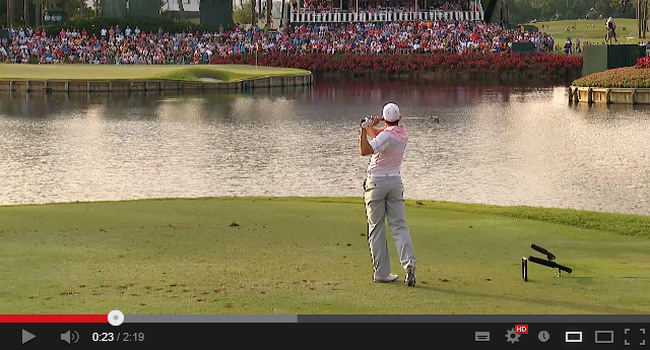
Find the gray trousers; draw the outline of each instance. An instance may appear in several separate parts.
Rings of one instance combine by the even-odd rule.
[[[402,180],[400,176],[391,176],[389,177],[368,177],[364,183],[364,196],[368,228],[368,240],[375,276],[385,277],[391,273],[390,260],[387,243],[385,223],[387,222],[393,238],[401,266],[405,269],[408,265],[415,266],[416,259],[409,230],[406,225]]]

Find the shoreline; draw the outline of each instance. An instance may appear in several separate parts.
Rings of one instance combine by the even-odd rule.
[[[276,87],[304,86],[313,84],[313,77],[312,73],[280,76],[265,76],[242,79],[237,81],[210,81],[206,80],[196,81],[179,81],[160,79],[140,79],[128,80],[124,79],[106,80],[82,80],[76,79],[72,80],[58,79],[40,80],[30,79],[26,80],[18,79],[0,79],[0,91],[27,92],[125,92],[148,91],[186,91],[190,90],[199,91],[247,91],[251,89]]]
[[[572,85],[568,89],[568,96],[569,102],[594,104],[593,103],[610,105],[611,104],[646,105],[650,105],[650,88],[617,88],[595,87],[585,87]]]
[[[121,92],[144,91],[246,91],[257,88],[298,86],[313,85],[313,76],[310,70],[274,67],[262,67],[238,64],[204,65],[119,66],[73,65],[11,65],[1,64],[0,91],[37,92]]]
[[[568,89],[569,102],[581,102],[590,104],[594,103],[608,105],[613,104],[646,105],[650,104],[650,84],[649,77],[650,69],[645,66],[640,58],[638,63],[634,66],[607,69],[607,70],[590,74],[574,80],[570,85]],[[643,59],[647,63],[647,59]]]
[[[599,226],[592,216],[603,216],[627,218],[650,219],[650,214],[626,212],[602,211],[586,209],[562,207],[551,207],[532,205],[508,205],[425,199],[405,198],[406,205],[419,208],[423,206],[446,210],[462,212],[471,211],[504,216],[511,216],[518,212],[530,220],[534,214],[540,212],[547,213],[537,218],[544,221],[549,218],[544,215],[563,213],[572,213],[574,219],[581,217],[584,222],[576,226]],[[41,202],[6,204],[0,204],[0,211],[5,209],[16,208],[80,205],[116,205],[152,202],[168,202],[183,201],[190,202],[213,201],[247,201],[280,202],[326,203],[337,204],[356,204],[363,203],[363,198],[359,196],[267,196],[247,195],[239,196],[228,196],[182,197],[157,197],[122,199],[84,200],[49,202]],[[576,225],[576,222],[570,221],[563,224]],[[637,235],[629,231],[628,234]]]

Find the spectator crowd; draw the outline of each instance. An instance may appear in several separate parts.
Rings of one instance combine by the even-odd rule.
[[[483,52],[509,52],[513,42],[533,42],[537,52],[550,52],[554,50],[553,38],[545,33],[505,29],[497,24],[475,21],[440,20],[396,22],[332,24],[301,24],[287,25],[276,30],[265,30],[256,26],[249,28],[237,25],[229,30],[221,28],[214,32],[193,32],[169,33],[162,30],[145,32],[136,27],[120,28],[116,26],[102,29],[96,33],[88,33],[85,28],[79,30],[67,29],[53,34],[37,28],[9,28],[9,38],[0,42],[0,62],[52,64],[62,63],[111,64],[193,64],[208,63],[212,55],[226,56],[236,54],[260,53],[277,51],[297,55],[309,53],[326,55],[341,54],[368,55],[402,53],[425,53],[478,51]]]

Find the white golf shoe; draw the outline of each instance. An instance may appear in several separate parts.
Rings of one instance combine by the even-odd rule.
[[[375,283],[392,282],[398,279],[398,275],[392,273],[387,276],[382,277],[376,276],[374,276],[374,281]]]

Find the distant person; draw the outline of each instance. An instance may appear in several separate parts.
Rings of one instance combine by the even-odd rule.
[[[608,17],[607,21],[606,22],[606,36],[605,41],[606,43],[611,44],[613,39],[615,43],[617,43],[616,32],[615,33],[616,27],[616,25],[614,20],[612,17]]]
[[[564,45],[564,53],[567,55],[571,55],[572,53],[573,46],[572,42],[570,38],[567,38],[567,39]]]
[[[382,118],[385,124],[383,128],[374,128],[380,121],[379,117],[372,117],[371,125],[362,125],[360,129],[359,144],[360,153],[364,156],[372,155],[367,170],[367,176],[363,183],[367,225],[367,235],[373,267],[373,281],[377,283],[394,281],[398,279],[398,275],[391,273],[391,268],[385,226],[386,220],[391,231],[401,266],[405,271],[405,284],[412,287],[416,285],[415,266],[416,261],[409,229],[406,225],[405,210],[401,172],[402,161],[408,138],[408,134],[404,127],[398,125],[401,118],[398,105],[394,103],[387,103],[383,108]]]

